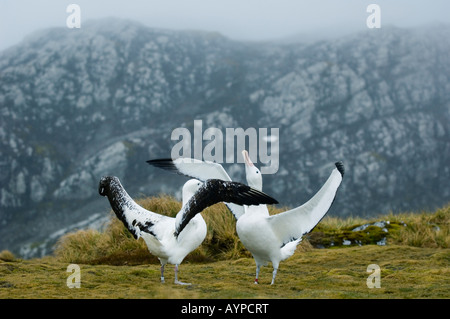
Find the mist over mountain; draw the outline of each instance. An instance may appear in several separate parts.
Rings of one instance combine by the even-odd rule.
[[[382,28],[330,40],[288,43],[284,42],[254,43],[233,41],[217,33],[153,29],[131,21],[115,19],[105,19],[83,25],[81,29],[53,28],[32,34],[21,43],[0,53],[0,250],[9,249],[25,257],[45,255],[51,252],[51,246],[59,236],[73,229],[99,225],[108,217],[109,203],[97,193],[98,180],[105,175],[117,175],[131,196],[138,197],[166,193],[178,195],[187,178],[158,170],[144,163],[148,159],[170,157],[175,141],[170,140],[173,129],[184,127],[194,132],[194,120],[202,120],[204,130],[214,126],[225,134],[226,128],[269,128],[279,128],[279,169],[276,174],[264,176],[263,190],[277,199],[282,205],[297,206],[309,199],[326,180],[336,161],[343,160],[347,172],[330,215],[337,216],[355,215],[368,216],[408,210],[432,209],[447,203],[450,196],[450,27],[442,25],[416,29]],[[232,179],[245,182],[243,164],[224,164]]]

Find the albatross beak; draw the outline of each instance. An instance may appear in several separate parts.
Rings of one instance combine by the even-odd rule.
[[[104,177],[100,180],[98,190],[100,195],[102,196],[106,196],[105,186],[106,180],[106,178]]]
[[[244,158],[245,163],[249,166],[254,166],[253,162],[251,161],[247,151],[245,149],[244,151],[243,149],[242,154]]]

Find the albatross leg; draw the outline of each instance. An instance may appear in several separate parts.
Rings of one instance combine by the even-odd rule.
[[[165,283],[164,275],[165,265],[167,264],[167,260],[162,258],[158,258],[161,264],[160,273],[161,271],[161,283]]]
[[[178,280],[178,264],[176,264],[175,267],[175,284],[184,285],[191,285],[191,283],[185,283]]]
[[[276,268],[274,267],[272,280],[271,285],[273,285],[275,281],[275,278],[277,273],[278,267]]]
[[[160,269],[161,271],[161,283],[165,283],[164,274],[164,270],[165,264],[162,264]]]
[[[277,261],[272,261],[273,271],[273,273],[271,285],[273,285],[275,282],[275,280],[277,273],[279,265],[279,262]]]
[[[256,270],[256,275],[254,284],[258,284],[259,282],[258,283],[260,269],[260,265],[258,264],[257,263]]]

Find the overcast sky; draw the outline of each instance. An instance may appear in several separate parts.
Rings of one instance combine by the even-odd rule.
[[[65,11],[69,4],[74,3],[80,6],[82,23],[90,20],[112,16],[136,20],[152,27],[175,29],[193,29],[219,32],[233,39],[242,40],[268,40],[285,38],[300,34],[321,34],[335,32],[340,33],[366,29],[366,19],[371,14],[366,12],[367,5],[374,3],[381,7],[381,27],[391,25],[402,27],[420,26],[432,23],[449,23],[450,11],[450,0],[374,0],[370,1],[360,0],[312,0],[308,1],[296,0],[125,0],[71,0],[67,1],[57,0],[0,0],[0,51],[21,41],[23,37],[36,30],[55,26],[66,27],[66,20],[69,14]]]

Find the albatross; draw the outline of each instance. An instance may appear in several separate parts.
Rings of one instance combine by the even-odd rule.
[[[201,244],[206,236],[207,230],[206,224],[200,213],[206,208],[219,202],[226,201],[242,205],[252,205],[278,203],[275,199],[262,192],[240,183],[213,179],[202,181],[191,179],[184,184],[182,191],[182,207],[175,218],[159,214],[145,209],[136,203],[125,190],[117,177],[113,176],[101,177],[99,184],[99,195],[107,197],[114,212],[134,237],[138,239],[142,237],[151,253],[158,257],[161,263],[161,282],[165,283],[164,276],[164,268],[167,263],[175,264],[175,284],[185,285],[190,283],[184,283],[178,280],[178,269],[179,265],[187,255]]]
[[[284,212],[274,215],[270,215],[266,205],[250,206],[241,206],[226,203],[236,219],[236,231],[243,245],[251,252],[256,264],[256,275],[254,284],[258,284],[260,268],[271,261],[273,268],[271,285],[274,284],[280,262],[293,255],[303,236],[313,230],[326,214],[334,201],[338,189],[342,181],[344,173],[344,165],[340,161],[335,163],[335,167],[327,180],[320,189],[312,198],[302,205]],[[146,161],[151,165],[201,180],[209,178],[219,178],[229,181],[232,180],[220,164],[211,162],[205,162],[195,159],[179,158],[174,160],[170,159],[159,159]],[[246,177],[248,185],[262,192],[262,174],[250,159],[248,152],[244,150],[242,154],[244,158]]]

